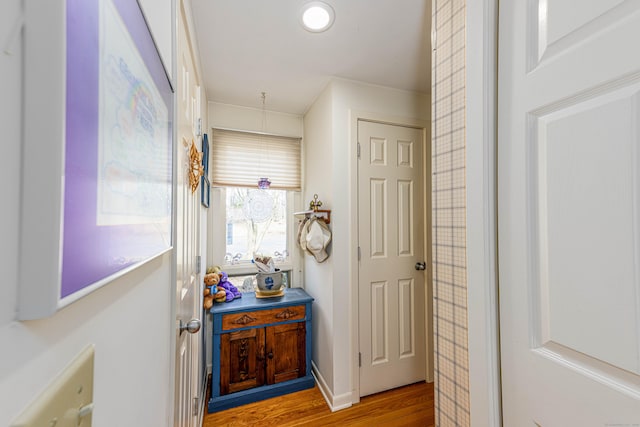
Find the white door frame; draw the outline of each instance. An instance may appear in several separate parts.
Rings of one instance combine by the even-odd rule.
[[[471,424],[475,426],[498,426],[502,425],[497,288],[497,205],[496,146],[497,114],[497,0],[466,1],[466,84],[467,112],[466,117],[467,257],[469,377]]]
[[[467,244],[469,299],[468,305],[469,327],[470,385],[471,419],[474,426],[500,426],[501,420],[496,289],[496,251],[497,245],[495,211],[496,200],[495,183],[496,132],[495,115],[497,80],[496,54],[497,0],[482,0],[477,2],[467,2],[467,40],[466,44],[467,60],[467,194],[468,240]],[[426,141],[430,141],[430,127],[427,122],[350,110],[350,188],[357,188],[357,119],[389,122],[404,125],[425,127],[427,137]],[[353,404],[359,401],[358,333],[356,321],[352,321],[351,328],[352,398]],[[349,243],[350,265],[350,283],[357,283],[357,217],[351,214]],[[358,307],[357,286],[351,286],[351,319],[357,320]],[[172,0],[172,52],[176,53],[176,1]],[[170,383],[168,400],[169,420],[173,420],[174,385]],[[173,372],[175,368],[175,337],[171,336],[170,363]],[[175,293],[171,287],[172,301],[171,330],[174,335],[173,320],[175,316]],[[433,355],[429,354],[428,381],[433,381],[432,373]],[[357,212],[357,201],[351,198],[349,212]],[[178,73],[175,59],[172,66],[174,76]],[[175,283],[175,266],[172,270],[172,283]],[[428,247],[428,256],[430,260],[432,248]],[[432,297],[429,291],[427,298],[429,303]],[[430,222],[424,225],[430,229]],[[430,309],[428,316],[433,316]]]
[[[351,304],[349,316],[351,320],[351,370],[352,376],[351,380],[352,388],[351,399],[354,404],[360,402],[359,372],[360,373],[359,365],[358,298],[358,261],[357,257],[358,211],[357,189],[358,183],[357,146],[358,140],[358,120],[370,121],[393,125],[422,128],[425,147],[423,152],[425,172],[430,171],[430,144],[430,130],[429,121],[361,111],[350,109],[349,114],[349,181],[349,188],[352,189],[349,201],[350,234],[349,238],[350,270],[350,276]],[[425,211],[425,248],[424,253],[428,268],[428,273],[425,278],[425,318],[427,322],[426,332],[427,336],[427,382],[433,382],[433,322],[428,321],[433,319],[432,303],[432,284],[430,232],[431,228],[430,216]],[[425,194],[431,194],[431,180],[426,178],[432,175],[425,173]]]

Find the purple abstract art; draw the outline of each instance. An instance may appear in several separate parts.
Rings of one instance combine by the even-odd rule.
[[[172,246],[172,208],[173,92],[158,52],[137,2],[128,0],[67,0],[66,119],[61,287],[60,298],[64,300],[83,290],[103,284],[124,270],[129,269],[162,253]]]

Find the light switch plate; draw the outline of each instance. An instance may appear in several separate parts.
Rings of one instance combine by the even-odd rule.
[[[89,345],[47,387],[25,410],[11,425],[11,427],[91,427],[93,403],[94,345]]]

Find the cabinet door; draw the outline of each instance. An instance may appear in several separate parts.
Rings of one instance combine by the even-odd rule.
[[[306,368],[306,357],[305,346],[306,330],[304,322],[273,326],[266,328],[267,354],[267,367],[266,372],[268,384],[273,384],[305,376]]]
[[[265,351],[265,328],[258,328],[243,331],[221,334],[220,394],[223,395],[263,385],[265,377],[264,357]]]

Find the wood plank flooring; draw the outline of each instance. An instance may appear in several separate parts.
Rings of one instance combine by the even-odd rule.
[[[434,427],[434,400],[433,383],[417,383],[396,389],[362,398],[360,403],[346,409],[332,413],[329,409],[318,387],[277,397],[211,414],[204,414],[203,427],[241,426],[280,427],[307,426],[342,426],[393,427]]]

